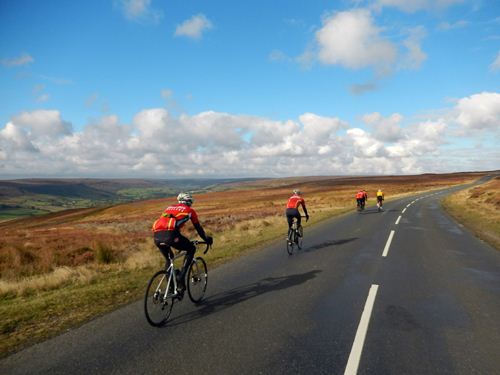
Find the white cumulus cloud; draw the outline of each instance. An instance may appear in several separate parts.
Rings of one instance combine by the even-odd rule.
[[[116,115],[106,115],[89,123],[80,130],[73,131],[70,123],[56,110],[37,110],[16,115],[0,129],[0,175],[5,176],[27,177],[42,176],[133,177],[161,178],[186,176],[195,177],[227,177],[359,174],[443,172],[470,169],[498,169],[491,137],[499,136],[500,110],[500,93],[479,93],[458,100],[454,106],[437,111],[439,118],[428,117],[403,125],[403,116],[397,113],[385,117],[378,112],[368,113],[361,117],[365,127],[354,126],[339,118],[307,112],[294,119],[275,120],[263,117],[207,111],[192,115],[173,116],[166,108],[152,108],[140,110],[129,124],[123,124]],[[470,147],[462,147],[457,127],[463,130],[462,135],[468,141],[481,138],[487,129],[488,142],[480,151],[490,155],[485,161],[477,157],[477,150]],[[460,144],[464,154],[459,156],[453,143]]]
[[[365,123],[373,128],[373,136],[377,139],[386,142],[395,142],[399,140],[403,137],[403,130],[401,127],[401,122],[403,118],[400,114],[395,113],[388,117],[389,118],[384,118],[380,113],[376,112],[375,113],[367,114],[363,116],[363,120]]]
[[[318,57],[320,61],[325,64],[338,64],[349,68],[356,69],[373,66],[382,71],[387,71],[395,61],[397,53],[395,45],[381,35],[381,29],[375,25],[374,21],[370,12],[365,9],[355,9],[334,14],[324,19],[322,28],[316,32],[316,38],[319,48]]]
[[[32,151],[36,151],[36,147],[32,144],[28,134],[26,130],[21,127],[17,126],[10,121],[0,132],[0,140],[3,147],[1,147],[5,149],[12,152],[19,151],[26,151],[30,152]]]
[[[183,24],[178,25],[175,31],[175,36],[183,36],[194,39],[200,39],[204,32],[212,28],[213,26],[212,22],[203,14],[197,14],[182,23]]]
[[[490,92],[484,92],[472,95],[459,100],[456,107],[457,115],[457,122],[462,126],[465,131],[472,130],[495,130],[498,132],[500,129],[500,93]]]
[[[52,138],[71,133],[72,127],[70,123],[62,120],[60,112],[56,110],[37,110],[30,112],[25,112],[13,117],[12,121],[15,125],[23,128],[29,131],[30,134],[34,137],[47,137]]]

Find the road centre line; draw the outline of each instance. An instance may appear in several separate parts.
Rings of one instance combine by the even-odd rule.
[[[382,257],[386,257],[388,253],[390,245],[391,245],[392,240],[395,233],[395,231],[393,230],[391,230],[390,234],[383,251]]]
[[[379,285],[372,284],[368,294],[358,327],[350,354],[348,360],[344,375],[353,375],[357,374],[357,373],[365,339],[375,300]]]
[[[400,220],[402,216],[400,215],[397,220],[396,219],[395,225],[398,225]]]
[[[408,208],[411,204],[411,203],[406,206]]]
[[[402,211],[403,214],[405,212],[407,208],[404,208]]]

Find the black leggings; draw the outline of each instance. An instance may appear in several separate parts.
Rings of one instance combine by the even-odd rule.
[[[295,208],[287,208],[286,210],[286,214],[289,227],[289,230],[291,227],[293,222],[293,218],[296,218],[297,220],[298,227],[300,227],[301,223],[301,216],[299,210]]]
[[[181,271],[180,277],[183,281],[189,266],[193,260],[196,249],[195,245],[191,241],[185,237],[181,235],[179,231],[159,231],[154,233],[154,240],[155,244],[159,249],[162,254],[166,260],[166,269],[170,265],[169,260],[169,253],[172,258],[173,254],[171,248],[172,247],[180,251],[187,251],[184,259],[183,267]]]

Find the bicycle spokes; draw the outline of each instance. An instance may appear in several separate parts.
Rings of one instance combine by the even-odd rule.
[[[196,257],[192,262],[188,271],[188,279],[187,288],[189,297],[192,301],[196,303],[200,302],[203,298],[207,287],[208,276],[206,264],[204,260],[200,257]]]
[[[174,301],[172,297],[175,295],[174,284],[172,281],[171,270],[167,271],[163,270],[157,272],[151,279],[147,288],[144,303],[145,314],[149,323],[154,326],[161,326],[166,323],[171,313],[173,307]]]

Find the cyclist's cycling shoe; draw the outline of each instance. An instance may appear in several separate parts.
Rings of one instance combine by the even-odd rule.
[[[178,281],[177,287],[177,291],[179,292],[183,292],[185,291],[186,287],[184,280],[180,279]]]
[[[184,294],[184,290],[178,289],[177,292],[177,296],[174,298],[177,298],[180,302],[183,298]]]
[[[186,289],[186,287],[183,281],[184,280],[182,280],[178,282],[177,289],[177,297],[179,301],[183,299],[184,293]]]

